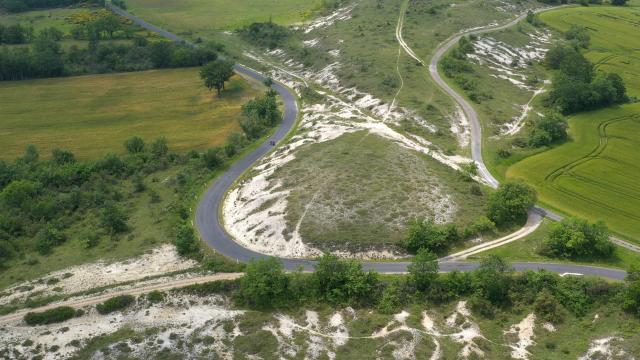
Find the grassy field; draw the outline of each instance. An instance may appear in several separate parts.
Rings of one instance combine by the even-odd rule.
[[[471,258],[473,260],[478,260],[491,254],[499,256],[510,262],[552,262],[556,263],[565,261],[569,261],[555,258],[551,258],[538,254],[538,250],[541,248],[544,239],[550,230],[552,225],[551,221],[546,220],[536,231],[525,238],[517,241],[476,255]],[[630,265],[640,263],[640,254],[631,251],[621,247],[616,246],[613,256],[609,259],[596,259],[580,261],[578,263],[590,265],[628,269]],[[570,262],[576,263],[574,260]]]
[[[234,29],[255,22],[265,22],[271,20],[277,23],[286,25],[303,21],[311,15],[315,9],[319,9],[322,3],[320,0],[238,0],[234,1],[216,0],[173,0],[169,1],[155,0],[132,0],[127,2],[131,12],[159,26],[178,32],[207,31],[211,30]]]
[[[288,230],[293,231],[300,222],[300,233],[305,241],[321,249],[329,250],[334,247],[354,251],[396,245],[403,239],[405,226],[409,220],[419,217],[437,218],[452,209],[452,220],[460,224],[468,225],[484,213],[485,196],[472,195],[469,191],[470,183],[462,180],[459,174],[429,157],[405,148],[365,131],[342,135],[335,140],[307,147],[297,152],[296,159],[278,169],[274,175],[281,182],[282,187],[292,189],[288,198],[287,217]]]
[[[44,156],[49,156],[51,149],[62,148],[72,150],[80,158],[98,158],[109,152],[124,152],[122,144],[125,139],[137,134],[148,140],[163,136],[168,139],[170,147],[176,151],[205,148],[222,144],[229,133],[238,130],[238,118],[241,105],[258,94],[257,86],[242,79],[236,75],[228,85],[225,94],[219,99],[202,85],[197,69],[161,70],[131,73],[83,76],[77,77],[0,83],[0,104],[3,114],[0,124],[0,158],[13,159],[22,154],[27,144],[35,144]]]
[[[519,162],[507,169],[507,177],[524,179],[537,188],[541,202],[554,209],[593,220],[603,219],[613,231],[629,239],[640,241],[640,186],[637,179],[640,174],[639,153],[640,140],[635,135],[640,132],[640,104],[635,103],[576,115],[570,118],[570,141],[563,145]],[[561,30],[566,29],[570,23],[581,24],[591,30],[592,44],[586,54],[600,69],[617,72],[624,77],[630,96],[640,95],[640,76],[639,59],[640,38],[634,35],[640,25],[637,19],[638,8],[593,7],[564,9],[543,14],[542,19],[550,25]]]
[[[67,33],[72,29],[74,25],[68,21],[69,17],[83,14],[98,10],[99,8],[90,7],[84,8],[79,7],[77,8],[62,8],[30,11],[12,14],[0,14],[0,23],[4,25],[10,25],[18,23],[32,26],[36,33],[40,30],[49,27],[55,27]]]

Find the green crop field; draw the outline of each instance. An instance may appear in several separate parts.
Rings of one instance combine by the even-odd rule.
[[[189,69],[161,70],[131,73],[82,76],[77,77],[0,83],[0,106],[2,113],[0,124],[0,158],[11,160],[22,154],[28,144],[35,144],[43,156],[48,157],[52,149],[61,148],[72,150],[80,158],[99,158],[110,152],[123,152],[123,140],[137,134],[148,140],[163,136],[168,139],[170,147],[176,152],[222,145],[228,133],[239,129],[237,122],[241,105],[258,94],[254,86],[235,75],[221,98],[217,98],[202,85],[197,69]]]
[[[640,132],[640,104],[632,103],[613,108],[578,114],[570,118],[570,129],[571,141],[552,150],[533,156],[515,164],[507,170],[507,177],[524,179],[536,187],[543,203],[562,212],[580,216],[593,220],[603,219],[614,232],[633,240],[640,240],[640,184],[637,179],[640,174],[640,140],[637,136]],[[578,24],[589,28],[593,43],[585,55],[597,64],[598,69],[615,72],[624,77],[630,96],[640,95],[640,38],[636,34],[640,27],[638,8],[589,7],[564,9],[541,14],[542,19],[551,26],[560,30],[566,30],[570,24]]]
[[[204,31],[209,30],[232,29],[255,22],[273,21],[280,24],[291,24],[305,20],[317,9],[321,6],[322,2],[318,0],[259,0],[255,1],[247,0],[226,1],[222,0],[174,0],[170,1],[162,0],[132,0],[127,2],[129,9],[135,14],[157,25],[176,31]]]

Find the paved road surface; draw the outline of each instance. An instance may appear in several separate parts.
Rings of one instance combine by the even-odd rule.
[[[214,181],[201,199],[196,210],[196,225],[200,233],[201,238],[211,247],[221,253],[240,262],[246,262],[252,259],[263,258],[268,256],[248,249],[236,243],[225,230],[223,225],[220,221],[221,204],[226,193],[233,185],[235,181],[259,159],[271,151],[273,147],[269,145],[271,141],[278,143],[285,138],[295,125],[298,111],[295,95],[287,88],[281,84],[275,83],[271,86],[283,99],[285,106],[283,121],[275,133],[262,145],[244,158],[240,159],[225,173]],[[515,270],[542,269],[559,273],[577,273],[614,279],[622,279],[627,275],[624,271],[604,268],[567,264],[537,263],[513,263]],[[121,9],[110,6],[111,10],[129,19],[138,25],[174,41],[189,43],[173,34],[158,28],[133,15]],[[381,273],[405,273],[409,262],[364,262],[364,268],[376,270]],[[478,267],[477,263],[450,261],[440,261],[440,270],[445,271],[459,270],[464,271],[472,270]],[[282,258],[283,265],[288,271],[301,267],[307,270],[311,270],[315,262],[311,260]],[[241,65],[236,65],[236,71],[260,81],[264,81],[264,76],[256,71]],[[476,114],[476,126],[478,133],[472,136],[475,140],[480,139],[481,133]],[[476,140],[477,146],[476,154],[480,154],[481,161],[480,142]],[[439,50],[440,56],[446,51],[446,46],[442,46]],[[518,21],[514,21],[499,28],[507,28]],[[454,38],[446,44],[453,44],[458,40]],[[465,103],[464,99],[454,92],[451,96],[457,96]],[[488,177],[492,178],[480,160]],[[437,61],[431,63],[437,70]],[[471,108],[472,114],[476,112]]]

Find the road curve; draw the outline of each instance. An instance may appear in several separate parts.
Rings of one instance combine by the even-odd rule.
[[[200,234],[201,239],[218,252],[239,262],[246,262],[253,259],[264,258],[269,256],[247,249],[239,244],[225,231],[224,226],[221,222],[221,207],[226,193],[246,170],[250,169],[261,157],[272,151],[273,147],[268,144],[272,141],[279,144],[295,126],[298,113],[296,98],[290,89],[275,81],[272,87],[281,97],[285,106],[283,121],[272,136],[251,153],[234,163],[230,169],[215,180],[208,188],[202,197],[196,209],[195,224]],[[513,267],[518,271],[543,269],[559,273],[578,273],[586,275],[604,277],[617,280],[625,279],[626,272],[621,270],[570,264],[536,263],[514,263]],[[107,7],[113,11],[140,26],[174,41],[189,43],[175,35],[150,24],[143,20],[123,10],[112,6]],[[410,262],[364,262],[362,267],[382,273],[405,273]],[[475,269],[480,265],[476,263],[453,261],[440,261],[440,270],[446,272],[455,270],[466,271]],[[312,270],[315,261],[306,259],[298,259],[280,258],[286,270],[294,270],[301,267],[306,270]],[[262,82],[266,78],[257,71],[241,65],[236,65],[235,71]]]

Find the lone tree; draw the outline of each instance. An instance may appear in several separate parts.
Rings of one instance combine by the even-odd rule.
[[[225,82],[229,80],[233,74],[233,69],[234,63],[226,60],[215,60],[203,66],[200,72],[200,76],[204,83],[204,85],[211,91],[214,87],[217,91],[218,96],[220,96],[221,92],[225,87]]]
[[[526,218],[529,208],[533,206],[537,199],[535,190],[526,184],[518,182],[508,182],[501,185],[499,189],[489,197],[488,212],[488,218],[497,225],[501,225],[513,223],[521,221]]]

